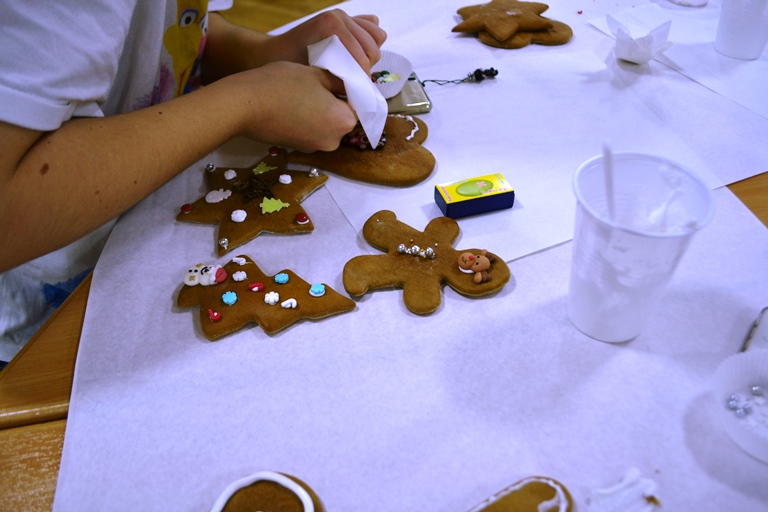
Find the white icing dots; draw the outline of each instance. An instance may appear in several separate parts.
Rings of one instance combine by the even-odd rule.
[[[248,278],[246,272],[242,271],[238,271],[234,273],[233,272],[232,279],[235,281],[239,282],[243,281]]]
[[[247,213],[245,210],[240,209],[233,211],[231,214],[231,220],[235,222],[239,223],[243,222],[246,218],[247,217]]]
[[[232,192],[229,190],[220,189],[218,190],[212,190],[206,194],[205,199],[207,203],[217,203],[222,201],[226,199],[231,196]]]
[[[292,179],[290,175],[288,174],[281,174],[279,177],[279,182],[282,184],[288,184],[292,183]]]
[[[230,180],[236,178],[237,174],[237,173],[234,169],[230,169],[226,171],[225,171],[224,175],[225,179]]]

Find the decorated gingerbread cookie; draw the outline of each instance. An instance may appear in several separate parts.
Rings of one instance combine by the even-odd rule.
[[[328,176],[317,172],[286,171],[286,151],[276,148],[270,148],[270,153],[253,166],[235,169],[208,164],[205,170],[205,179],[209,193],[192,203],[183,205],[175,219],[185,222],[218,224],[217,247],[219,256],[255,238],[262,232],[281,234],[310,233],[314,228],[311,218],[300,205],[303,200],[327,181]]]
[[[458,225],[452,218],[440,217],[430,220],[423,233],[399,221],[393,212],[384,210],[375,214],[366,221],[363,228],[363,236],[372,246],[387,252],[381,255],[363,255],[352,258],[343,269],[343,285],[350,295],[359,296],[372,289],[391,288],[402,288],[405,305],[412,313],[427,314],[436,310],[441,302],[441,288],[444,283],[465,296],[482,296],[501,290],[510,279],[511,273],[504,260],[485,250],[475,249],[456,250],[451,246],[461,232]]]
[[[286,474],[268,471],[262,471],[234,482],[223,491],[212,508],[212,512],[242,512],[265,511],[296,512],[321,512],[325,510],[317,494],[305,483],[296,477]]]
[[[267,334],[273,334],[301,319],[317,319],[353,310],[356,303],[322,283],[309,284],[290,270],[285,270],[273,276],[266,276],[250,257],[240,255],[234,258],[223,266],[198,264],[188,269],[183,278],[183,284],[177,296],[177,305],[184,308],[199,306],[200,327],[207,339],[214,340],[237,330],[252,322],[259,324]]]
[[[453,28],[453,32],[476,33],[481,43],[498,48],[513,49],[521,48],[532,43],[544,45],[559,45],[567,43],[573,35],[571,28],[564,23],[541,16],[548,8],[547,4],[512,0],[493,0],[488,3],[460,8],[457,12],[464,20]]]
[[[528,477],[502,490],[471,509],[469,512],[573,512],[573,500],[567,489],[559,482],[551,478],[543,477]]]
[[[347,136],[337,150],[330,152],[321,152],[309,153],[293,152],[287,155],[289,163],[314,167],[359,181],[387,185],[404,186],[416,184],[426,179],[435,168],[435,157],[421,144],[426,140],[428,132],[427,126],[420,118],[404,115],[391,115],[387,117],[382,139],[375,144],[368,141],[360,127]]]

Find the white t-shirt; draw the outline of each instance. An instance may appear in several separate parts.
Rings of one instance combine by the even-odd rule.
[[[199,65],[207,29],[208,0],[124,0],[73,0],[63,2],[3,1],[0,26],[0,120],[35,130],[52,131],[73,117],[99,117],[129,112],[174,98],[199,86]],[[61,300],[95,264],[113,224],[109,224],[65,248],[0,274],[0,361],[9,361],[50,315]]]

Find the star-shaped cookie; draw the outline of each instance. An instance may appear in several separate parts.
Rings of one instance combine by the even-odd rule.
[[[286,170],[286,155],[284,150],[270,147],[270,153],[254,165],[244,168],[215,167],[209,164],[205,171],[205,180],[209,193],[190,204],[183,205],[176,217],[178,221],[198,223],[218,223],[217,247],[219,257],[258,236],[262,232],[281,234],[292,234],[310,232],[314,229],[312,221],[301,205],[302,201],[326,182],[329,176],[315,172]]]
[[[490,33],[482,31],[478,33],[478,39],[486,45],[498,48],[511,49],[515,49],[522,48],[530,44],[537,44],[547,46],[552,46],[565,44],[572,38],[573,34],[571,27],[564,23],[556,20],[552,20],[552,27],[547,29],[531,31],[518,31],[508,39],[500,41],[493,37]]]
[[[355,302],[322,283],[310,284],[290,270],[284,270],[273,276],[266,275],[250,257],[242,255],[235,257],[223,266],[198,264],[190,268],[184,276],[184,283],[177,296],[177,306],[185,308],[200,306],[199,325],[205,337],[212,341],[237,330],[252,322],[257,323],[268,334],[273,334],[302,319],[318,319],[352,310],[356,307]]]
[[[444,282],[459,293],[469,296],[482,296],[501,290],[511,277],[510,269],[503,260],[484,250],[473,249],[455,250],[452,245],[460,233],[458,222],[446,217],[439,217],[430,221],[423,232],[417,230],[397,220],[395,213],[383,209],[366,220],[362,233],[368,243],[387,253],[380,255],[363,255],[354,257],[346,263],[343,272],[343,283],[346,290],[351,296],[361,296],[371,289],[392,288],[403,288],[403,302],[412,313],[427,314],[436,310],[441,302],[441,287]],[[460,258],[468,264],[481,261],[480,255],[486,264],[480,273],[468,268],[460,267]]]
[[[384,130],[387,139],[382,149],[363,149],[342,145],[336,151],[311,153],[291,152],[287,157],[289,163],[313,166],[358,181],[385,185],[406,186],[418,183],[426,179],[434,169],[436,161],[432,153],[422,146],[427,137],[428,132],[427,125],[417,117],[401,115],[388,115]]]
[[[528,31],[535,30],[542,30],[550,28],[552,24],[550,20],[539,15],[548,9],[548,5],[535,2],[522,2],[514,0],[493,0],[489,3],[460,8],[457,12],[464,20],[453,28],[453,32],[468,32],[475,33],[484,31],[489,33],[498,41],[505,41],[520,30]]]

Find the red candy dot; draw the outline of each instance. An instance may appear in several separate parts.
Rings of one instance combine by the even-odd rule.
[[[277,146],[271,146],[268,150],[269,155],[274,156],[278,155],[280,150],[279,149]]]
[[[264,288],[264,284],[260,282],[255,282],[257,283],[252,283],[248,285],[249,290],[254,291],[262,291]]]
[[[309,216],[305,213],[301,212],[296,215],[296,222],[300,224],[305,224],[309,222]]]
[[[220,321],[222,318],[221,314],[212,310],[213,309],[209,309],[208,312],[209,317],[211,321],[216,322]]]
[[[182,205],[180,209],[181,212],[186,214],[192,211],[193,207],[192,204],[187,203],[187,204]]]

